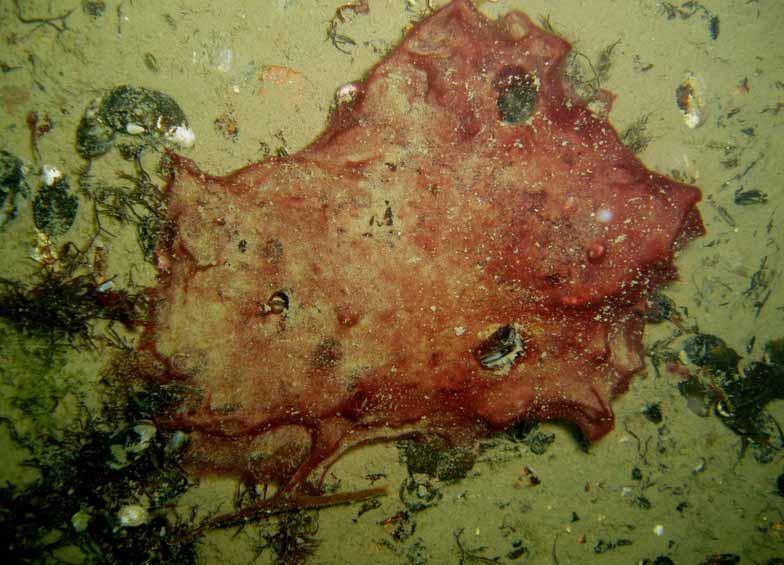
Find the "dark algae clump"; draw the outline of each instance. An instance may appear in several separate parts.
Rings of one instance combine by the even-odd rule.
[[[65,246],[66,251],[74,253],[68,257],[73,263],[70,268],[62,270],[43,267],[30,284],[8,279],[0,279],[0,316],[24,335],[48,339],[53,344],[64,340],[73,343],[80,340],[84,343],[91,339],[91,322],[98,319],[117,322],[129,327],[146,317],[146,299],[142,293],[125,290],[112,290],[112,285],[107,282],[101,282],[95,273],[75,272],[76,266],[81,257],[80,252],[70,244]]]
[[[38,471],[38,478],[25,488],[8,484],[0,490],[1,553],[6,563],[38,563],[55,561],[59,551],[78,547],[83,563],[157,563],[190,564],[196,562],[196,540],[185,534],[194,526],[187,519],[170,515],[165,505],[177,499],[188,487],[188,479],[179,464],[181,453],[168,448],[172,435],[166,432],[150,433],[154,426],[139,420],[114,419],[124,411],[120,406],[104,405],[101,416],[91,416],[85,407],[75,426],[55,433],[35,436],[22,434],[8,419],[2,419],[15,441],[30,452],[26,464]],[[116,453],[123,451],[134,453],[118,466]]]

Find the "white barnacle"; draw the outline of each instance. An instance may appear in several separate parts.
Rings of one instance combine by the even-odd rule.
[[[130,504],[122,506],[117,513],[117,517],[122,527],[137,527],[145,524],[149,519],[149,514],[146,508],[137,504]]]
[[[45,164],[42,168],[42,174],[44,182],[46,186],[52,186],[55,182],[63,177],[63,173],[57,168],[53,166]]]
[[[164,136],[166,140],[179,146],[185,148],[191,148],[195,143],[196,137],[194,131],[186,125],[178,125],[171,128],[166,132]]]
[[[359,88],[356,83],[348,83],[340,87],[335,94],[335,99],[338,106],[349,104],[355,101],[359,93]]]

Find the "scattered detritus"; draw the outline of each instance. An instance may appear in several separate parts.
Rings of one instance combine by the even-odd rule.
[[[412,475],[402,482],[399,494],[401,500],[406,507],[406,510],[411,513],[418,512],[435,505],[441,500],[443,495],[436,484],[423,475]]]
[[[143,62],[146,68],[152,72],[157,73],[161,70],[157,59],[153,53],[148,52],[143,55]]]
[[[290,512],[282,515],[272,524],[265,524],[260,534],[260,540],[256,545],[254,561],[260,557],[267,549],[271,550],[275,556],[275,563],[283,565],[298,565],[304,563],[317,550],[319,540],[315,537],[319,530],[318,515],[317,511],[300,510]]]
[[[612,64],[612,56],[615,49],[620,42],[620,39],[608,45],[600,51],[594,64],[594,68],[596,73],[596,79],[599,84],[604,83],[609,78],[609,74]]]
[[[746,177],[755,169],[756,165],[760,163],[767,155],[764,153],[760,153],[757,157],[752,160],[739,172],[730,178],[722,182],[720,189],[724,189],[730,185],[734,183],[739,183]]]
[[[538,455],[543,455],[554,442],[556,437],[554,433],[546,433],[538,429],[540,423],[530,420],[524,420],[510,427],[504,434],[515,442],[520,442],[528,447],[533,454]]]
[[[663,419],[663,416],[660,404],[658,403],[653,403],[646,405],[643,411],[644,416],[651,422],[657,425],[662,423]]]
[[[98,18],[104,15],[106,8],[106,3],[102,0],[82,0],[81,5],[82,12],[94,18]]]
[[[590,104],[600,100],[602,93],[602,84],[608,79],[612,66],[614,50],[621,41],[617,40],[601,50],[593,61],[586,55],[576,49],[569,53],[564,70],[565,77],[578,96]]]
[[[651,141],[651,137],[647,135],[646,131],[650,114],[644,114],[631,123],[620,135],[621,143],[635,154],[639,154],[648,146]]]
[[[20,0],[14,0],[16,12],[16,16],[19,22],[33,26],[28,36],[33,34],[36,30],[45,27],[49,27],[55,30],[58,35],[68,30],[67,24],[67,20],[76,9],[68,10],[61,14],[53,16],[33,16],[24,13],[22,7],[24,3]]]
[[[600,554],[622,547],[632,545],[632,541],[628,539],[620,539],[608,541],[599,539],[594,547],[594,553]]]
[[[680,327],[681,323],[679,319],[674,318],[670,321],[679,326],[669,337],[657,340],[651,345],[646,348],[646,354],[657,378],[661,376],[661,369],[669,364],[677,362],[678,353],[671,348],[673,344],[682,334]]]
[[[683,20],[687,20],[698,14],[707,24],[707,30],[711,39],[716,41],[720,32],[720,17],[714,14],[699,2],[692,0],[688,0],[679,5],[669,2],[660,2],[659,7],[663,14],[670,20],[677,18]]]
[[[358,522],[360,517],[369,512],[373,510],[377,509],[381,507],[381,501],[377,499],[375,499],[362,503],[358,509],[356,517],[351,520],[354,522]]]
[[[746,189],[742,186],[736,190],[734,194],[734,203],[742,206],[767,203],[768,198],[767,194],[757,189]]]
[[[238,121],[235,112],[231,110],[227,110],[217,117],[213,122],[216,130],[225,138],[233,142],[236,142],[239,136],[239,132],[240,130]]]
[[[751,275],[748,287],[744,290],[742,294],[744,298],[750,301],[755,313],[755,318],[758,318],[763,308],[764,308],[772,294],[773,290],[771,287],[776,278],[776,273],[772,271],[768,264],[768,256],[764,255],[760,261],[760,265],[756,271]]]
[[[676,303],[671,298],[659,291],[648,296],[646,307],[644,314],[646,322],[654,324],[669,321],[681,323],[682,319],[678,312]]]
[[[741,558],[738,554],[724,553],[715,553],[706,557],[699,565],[735,565],[741,562]],[[772,561],[768,561],[768,565],[770,565]],[[775,564],[775,559],[773,561]]]
[[[122,224],[131,224],[135,226],[138,243],[145,259],[149,262],[155,264],[157,247],[166,245],[174,238],[174,224],[167,218],[163,192],[152,180],[150,175],[143,166],[142,157],[147,145],[119,144],[118,149],[124,158],[134,163],[136,174],[120,174],[120,179],[127,182],[131,185],[112,185],[94,181],[88,164],[80,176],[79,182],[81,191],[95,203],[97,218],[109,218]],[[107,232],[98,221],[99,232]],[[159,165],[162,171],[165,167],[164,158]]]
[[[457,480],[465,477],[474,465],[476,458],[473,451],[464,447],[452,446],[444,439],[437,436],[429,436],[418,440],[402,440],[399,444],[403,461],[407,467],[409,474],[424,474],[444,481]]]
[[[487,557],[480,555],[489,548],[482,546],[475,548],[467,548],[463,543],[461,539],[464,529],[462,528],[453,533],[459,554],[459,565],[466,565],[480,563],[500,563],[500,556]]]
[[[546,32],[553,35],[562,36],[558,31],[556,31],[552,23],[550,14],[545,15],[540,15],[538,19],[540,27]]]
[[[350,37],[338,32],[338,27],[348,21],[348,13],[356,14],[367,14],[369,10],[368,0],[357,0],[357,1],[340,5],[336,10],[334,15],[329,23],[327,31],[327,38],[337,50],[345,54],[351,54],[351,50],[357,43]]]
[[[737,228],[737,223],[735,219],[731,213],[723,206],[717,203],[711,194],[707,199],[708,204],[709,203],[716,213],[718,218],[729,226],[733,228]]]

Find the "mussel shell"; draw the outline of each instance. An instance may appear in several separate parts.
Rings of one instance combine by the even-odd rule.
[[[497,370],[507,370],[511,368],[515,362],[525,351],[525,342],[520,332],[514,325],[507,325],[499,328],[476,349],[475,355],[481,366],[486,369]]]

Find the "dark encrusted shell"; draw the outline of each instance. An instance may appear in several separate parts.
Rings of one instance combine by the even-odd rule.
[[[78,197],[69,193],[69,184],[66,177],[61,177],[50,184],[42,184],[33,202],[33,217],[36,228],[50,236],[55,236],[63,234],[73,225],[78,208]]]
[[[25,179],[23,162],[16,156],[4,150],[0,150],[0,228],[16,217],[18,211],[17,206],[16,199],[18,195],[28,196],[29,189]]]
[[[169,96],[159,91],[138,87],[124,85],[115,88],[102,99],[99,110],[99,118],[116,131],[128,133],[128,125],[137,125],[142,127],[149,133],[156,132],[161,134],[178,125],[187,125],[186,116],[178,104]]]
[[[142,134],[159,138],[179,126],[187,127],[188,121],[182,109],[169,95],[156,90],[124,85],[113,89],[103,96],[94,100],[86,110],[78,126],[76,143],[79,154],[86,159],[97,157],[106,153],[114,146],[116,134]]]

